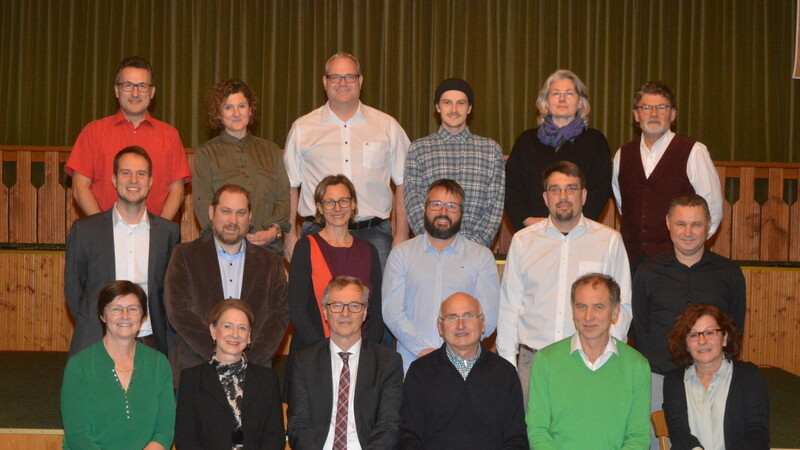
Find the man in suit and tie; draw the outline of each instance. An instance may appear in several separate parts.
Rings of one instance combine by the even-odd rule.
[[[242,299],[253,309],[255,319],[251,327],[251,345],[247,352],[248,358],[252,363],[271,367],[272,358],[283,338],[288,322],[288,308],[286,294],[287,282],[282,259],[274,253],[259,246],[248,243],[244,236],[249,232],[251,218],[250,195],[242,186],[229,184],[220,187],[215,193],[208,211],[211,222],[212,233],[176,247],[168,268],[165,281],[165,302],[169,321],[176,333],[175,343],[169,355],[175,385],[177,389],[181,371],[209,360],[215,347],[209,332],[209,314],[218,302],[228,298]]]
[[[299,350],[293,355],[288,375],[289,388],[288,435],[292,448],[309,449],[328,449],[394,448],[398,435],[402,397],[403,370],[400,355],[384,347],[362,340],[361,328],[367,314],[369,291],[358,278],[339,276],[331,280],[323,295],[324,315],[331,332],[331,337]]]
[[[69,351],[70,356],[100,340],[103,334],[97,311],[98,293],[113,280],[124,279],[138,284],[147,292],[149,313],[142,326],[137,339],[167,355],[171,332],[167,323],[166,314],[162,300],[164,274],[173,249],[180,241],[179,227],[174,223],[147,212],[145,201],[152,185],[152,162],[147,152],[140,146],[129,146],[116,153],[113,164],[113,174],[110,180],[117,192],[117,200],[110,210],[75,221],[66,240],[66,259],[64,275],[64,289],[67,305],[76,323]]]

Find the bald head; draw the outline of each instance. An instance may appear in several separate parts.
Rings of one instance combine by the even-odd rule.
[[[478,300],[466,293],[455,293],[449,297],[441,304],[438,325],[439,334],[451,349],[465,360],[476,355],[481,338],[485,331],[485,321],[481,304]]]

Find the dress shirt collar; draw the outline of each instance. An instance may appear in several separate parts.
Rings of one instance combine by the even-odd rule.
[[[710,262],[711,254],[710,250],[706,246],[704,249],[700,259],[695,264],[690,267],[687,266],[683,263],[678,260],[674,248],[667,252],[668,256],[666,260],[666,265],[676,266],[689,269],[702,266],[703,265]]]
[[[142,217],[138,223],[134,224],[129,224],[123,219],[118,211],[118,203],[115,203],[112,209],[112,223],[115,228],[120,222],[127,226],[128,228],[132,229],[136,229],[140,227],[144,230],[148,230],[150,226],[149,219],[146,208],[143,213]]]
[[[555,226],[549,216],[545,219],[545,233],[552,237],[558,237],[571,240],[575,239],[585,234],[589,228],[587,220],[581,212],[581,216],[576,226],[565,235],[557,228]]]
[[[218,255],[233,257],[243,257],[245,253],[246,243],[246,239],[242,239],[239,249],[236,253],[232,254],[227,253],[221,246],[217,239],[214,235],[214,244],[217,251]]]
[[[365,109],[363,103],[359,102],[358,108],[355,113],[351,118],[346,121],[344,121],[340,118],[331,110],[329,100],[320,110],[321,117],[320,118],[321,123],[332,121],[338,122],[342,124],[348,124],[356,120],[360,120],[367,121],[367,117],[365,113]]]
[[[648,149],[645,140],[644,133],[642,133],[640,140],[640,149],[642,152],[643,156],[648,154],[653,155],[663,152],[671,141],[675,134],[672,130],[667,130],[667,132],[653,144],[652,149]]]
[[[448,253],[459,254],[464,247],[463,240],[464,238],[459,231],[456,235],[455,239],[441,252],[439,252],[433,245],[431,241],[431,237],[426,231],[424,235],[425,248],[425,252],[429,252],[438,253],[443,255]]]
[[[723,378],[728,375],[728,372],[732,370],[732,364],[730,360],[725,357],[720,367],[714,375],[713,375],[711,383],[709,385],[710,387],[718,380]],[[692,381],[697,383],[701,383],[699,378],[696,372],[696,368],[694,363],[685,370],[684,377],[684,382],[686,383]]]
[[[467,359],[463,359],[453,351],[451,349],[449,345],[445,343],[446,354],[448,359],[458,371],[460,373],[464,380],[466,380],[470,372],[481,355],[482,350],[479,342],[477,352],[473,357]]]
[[[228,133],[223,129],[220,133],[220,138],[223,142],[235,145],[239,147],[239,148],[243,148],[253,138],[249,132],[241,139],[238,138]]]
[[[336,345],[331,338],[329,341],[330,347],[331,357],[341,359],[339,355],[340,352],[346,352],[350,353],[349,361],[354,361],[352,360],[357,359],[360,354],[360,351],[362,343],[362,339],[360,339],[351,347],[347,350],[343,350]],[[351,368],[352,371],[352,365]]]
[[[114,119],[114,125],[121,125],[127,123],[131,123],[121,110],[123,109],[119,109],[117,113],[115,114]],[[150,115],[149,111],[146,111],[145,117],[139,125],[145,124],[149,125],[151,128],[155,128],[155,125],[152,120],[152,116]]]
[[[464,141],[469,141],[472,136],[468,126],[463,129],[462,131],[456,134],[453,134],[448,131],[441,125],[437,133],[438,137],[444,141],[452,139],[458,138]]]
[[[589,369],[594,371],[598,369],[608,361],[612,355],[619,354],[615,340],[609,332],[609,339],[604,350],[604,352],[594,363],[590,362],[584,351],[580,340],[579,333],[576,332],[571,338],[570,355],[577,351],[578,351],[583,361]]]

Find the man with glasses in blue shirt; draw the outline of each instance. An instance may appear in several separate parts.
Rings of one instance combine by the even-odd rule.
[[[487,330],[482,305],[475,297],[458,291],[441,303],[436,321],[438,331],[445,343],[436,350],[412,363],[404,383],[401,434],[398,448],[407,449],[435,448],[480,449],[528,449],[520,384],[512,365],[481,345],[480,340]]]
[[[382,291],[383,295],[382,308],[384,323],[398,340],[397,348],[402,357],[405,371],[414,360],[440,347],[442,340],[434,319],[442,301],[456,292],[464,292],[477,298],[486,314],[486,328],[483,338],[494,332],[497,322],[499,279],[497,268],[493,255],[487,248],[468,239],[460,232],[465,194],[460,185],[453,180],[443,179],[433,182],[428,188],[424,210],[424,233],[395,247],[390,254],[383,276]]]

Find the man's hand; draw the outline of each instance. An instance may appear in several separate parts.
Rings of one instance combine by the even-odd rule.
[[[425,350],[424,350],[417,354],[417,358],[420,358],[436,350],[435,348],[429,348]]]
[[[249,242],[259,246],[263,246],[272,243],[277,237],[277,231],[274,226],[269,228],[269,229],[247,234],[246,237]]]
[[[545,217],[528,217],[523,221],[523,225],[527,227],[528,226],[532,225],[541,221],[545,219]]]

